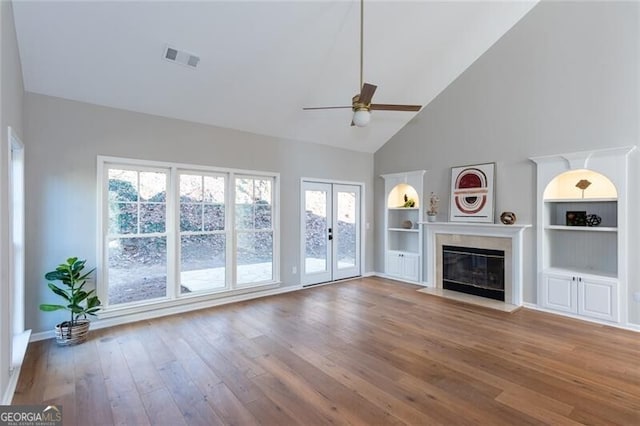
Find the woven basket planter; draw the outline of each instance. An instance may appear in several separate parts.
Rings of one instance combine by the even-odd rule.
[[[90,321],[85,319],[75,321],[77,322],[72,326],[68,326],[69,322],[64,322],[56,326],[55,329],[56,342],[62,346],[67,346],[79,344],[84,342],[87,340],[89,331]]]

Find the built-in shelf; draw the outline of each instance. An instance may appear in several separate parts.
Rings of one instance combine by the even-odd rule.
[[[545,199],[544,201],[548,203],[582,203],[582,202],[586,203],[609,202],[616,202],[618,198],[589,198],[581,199],[570,198],[566,199]]]
[[[413,232],[418,233],[419,231],[418,229],[408,228],[388,228],[389,231],[400,232]]]
[[[384,233],[385,247],[385,274],[391,277],[412,282],[421,282],[422,268],[422,227],[417,226],[423,215],[422,197],[423,189],[424,170],[381,175],[385,182],[385,192],[386,196],[385,207]],[[402,207],[408,198],[415,203],[414,207]]]
[[[415,207],[389,207],[388,210],[419,210],[419,208]]]
[[[600,227],[578,226],[551,225],[547,225],[549,226],[545,226],[545,229],[554,230],[570,231],[583,232],[617,232],[618,228],[616,227]]]
[[[555,267],[549,267],[544,270],[544,273],[549,274],[573,274],[583,276],[587,275],[594,277],[617,278],[617,274],[609,271],[596,270],[587,268],[577,268],[569,267],[565,268]]]
[[[561,313],[614,323],[625,323],[628,319],[627,295],[628,265],[628,243],[629,235],[627,226],[628,208],[628,156],[636,147],[613,148],[531,158],[537,165],[537,267],[538,275],[537,302],[540,307]],[[590,223],[598,226],[584,226]]]

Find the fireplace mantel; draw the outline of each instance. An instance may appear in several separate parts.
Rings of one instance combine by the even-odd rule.
[[[440,222],[419,222],[424,228],[426,257],[427,267],[425,284],[429,287],[437,287],[437,257],[436,240],[438,234],[451,235],[504,238],[511,239],[511,274],[510,278],[511,284],[510,298],[504,302],[518,306],[522,306],[523,302],[523,238],[524,230],[532,226],[528,224],[522,224],[507,225],[488,223],[441,222]]]
[[[526,228],[531,228],[531,224],[520,225],[520,224],[507,225],[490,223],[476,223],[454,222],[420,222],[429,232],[455,234],[476,235],[503,237],[511,237],[517,234],[521,234]]]

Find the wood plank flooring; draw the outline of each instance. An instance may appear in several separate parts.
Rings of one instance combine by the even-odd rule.
[[[90,341],[78,346],[62,348],[49,341],[30,343],[13,404],[61,404],[66,425],[312,425],[335,424],[370,425],[450,425],[605,424],[640,425],[640,334],[525,309],[510,314],[456,302],[417,292],[418,287],[378,278],[366,278],[92,332]]]

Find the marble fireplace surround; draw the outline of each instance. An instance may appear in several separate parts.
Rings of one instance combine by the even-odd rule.
[[[505,303],[521,307],[523,303],[523,231],[532,225],[511,225],[472,223],[440,222],[425,222],[426,252],[430,254],[427,258],[428,282],[429,287],[442,289],[442,246],[446,245],[501,250],[505,252]]]

